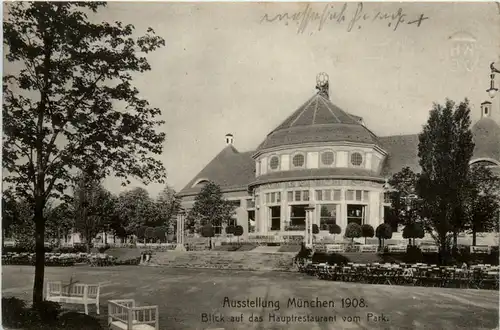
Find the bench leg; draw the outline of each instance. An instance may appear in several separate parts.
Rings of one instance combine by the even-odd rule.
[[[97,316],[98,315],[100,314],[99,309],[99,303],[96,303]]]
[[[88,305],[86,304],[84,304],[85,308],[85,314],[88,315]]]

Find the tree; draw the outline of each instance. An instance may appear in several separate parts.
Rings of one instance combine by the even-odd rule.
[[[211,238],[215,236],[215,233],[213,227],[210,223],[206,223],[201,229],[201,233],[202,237],[208,237],[209,239],[209,249],[213,248],[212,247],[212,245]]]
[[[159,109],[150,106],[133,85],[131,76],[150,70],[150,66],[143,54],[156,50],[165,44],[163,39],[154,35],[154,31],[150,27],[145,35],[136,37],[133,26],[120,23],[95,23],[87,18],[87,13],[92,15],[107,4],[102,2],[18,2],[7,4],[3,31],[5,58],[14,65],[4,66],[3,88],[3,168],[7,171],[3,181],[14,186],[17,195],[27,198],[33,206],[36,241],[36,255],[33,298],[34,305],[38,305],[43,299],[44,263],[44,241],[45,227],[43,212],[47,200],[64,196],[75,168],[83,170],[88,163],[103,176],[112,174],[123,179],[123,184],[127,184],[129,176],[137,177],[146,183],[164,180],[165,171],[161,162],[148,155],[161,153],[165,134],[154,131],[163,122],[156,119],[161,113]]]
[[[372,238],[374,235],[374,229],[371,225],[367,224],[363,224],[361,227],[361,236],[365,238],[365,245],[366,243],[366,238],[368,237]]]
[[[407,225],[415,222],[419,217],[420,206],[416,190],[416,183],[418,179],[418,175],[413,172],[409,167],[405,167],[401,171],[396,173],[389,179],[388,183],[390,187],[390,191],[388,192],[391,205],[391,215],[387,218],[391,218],[392,222],[397,222],[398,226],[400,224]]]
[[[471,168],[470,188],[468,190],[467,206],[468,220],[465,226],[466,230],[471,231],[473,239],[472,245],[476,246],[476,237],[478,232],[498,231],[498,226],[500,207],[500,178],[494,175],[489,168],[479,165],[472,165]]]
[[[420,223],[416,222],[415,222],[407,224],[404,228],[402,234],[403,238],[404,238],[409,240],[409,245],[412,245],[411,239],[415,240],[417,238],[422,238],[426,235],[425,234],[423,227]],[[413,245],[415,245],[415,241],[413,241]]]
[[[113,216],[114,212],[113,198],[110,192],[103,188],[100,180],[85,173],[81,173],[78,177],[77,182],[73,189],[73,208],[75,224],[75,228],[82,235],[86,242],[87,252],[90,252],[92,240],[96,237],[99,232],[107,228],[108,221]]]
[[[312,227],[312,234],[319,234],[319,228],[317,224],[313,224]]]
[[[154,227],[154,232],[153,234],[154,238],[155,238],[161,242],[166,239],[166,234],[167,232],[165,227],[164,226]]]
[[[422,170],[417,181],[416,190],[418,195],[422,201],[422,215],[426,229],[433,237],[440,248],[441,260],[446,261],[449,255],[450,232],[456,247],[458,232],[463,230],[466,219],[466,200],[469,177],[469,162],[472,156],[474,145],[470,128],[470,110],[467,98],[457,106],[450,100],[446,100],[445,106],[434,104],[430,116],[419,137],[418,153],[420,166]]]
[[[233,215],[234,214],[235,206],[223,198],[222,192],[219,186],[212,182],[208,182],[196,196],[193,207],[189,212],[186,219],[186,222],[189,227],[197,231],[205,225],[210,223],[213,226],[217,224],[227,224]]]
[[[72,231],[75,227],[75,218],[70,203],[64,202],[51,209],[48,212],[46,219],[47,236],[49,236],[56,239],[58,243],[58,246],[61,246],[61,237],[64,237],[65,242],[67,241],[67,237]]]
[[[235,237],[236,235],[238,242],[239,245],[239,240],[240,236],[242,236],[244,232],[244,230],[242,226],[240,225],[236,225],[234,228],[234,232],[233,233]]]
[[[341,234],[341,230],[340,226],[339,226],[336,224],[331,224],[333,225],[329,225],[328,230],[329,228],[329,233],[334,235],[337,234]]]
[[[19,216],[18,213],[18,206],[16,200],[9,190],[3,192],[2,197],[2,240],[2,247],[4,247],[5,237],[11,237],[13,232],[12,228],[15,224]]]
[[[181,200],[172,187],[166,186],[159,194],[156,201],[157,217],[156,225],[164,225],[168,226],[172,221],[176,221],[176,216],[181,207]]]
[[[155,231],[153,227],[147,227],[145,231],[145,242],[151,242],[149,241],[155,237],[154,233]]]
[[[147,226],[154,224],[157,216],[156,206],[146,190],[140,187],[135,187],[137,188],[123,192],[118,196],[118,200],[116,206],[116,211],[119,215],[120,219],[120,225],[129,233],[135,233],[139,227],[144,225]]]
[[[379,240],[379,246],[380,248],[384,246],[384,240],[387,239],[391,239],[392,237],[392,229],[390,225],[385,223],[383,223],[378,226],[375,231],[375,235]]]
[[[138,239],[145,239],[145,232],[147,228],[146,226],[141,226],[137,228],[136,233]],[[145,241],[144,242],[145,244]]]
[[[354,242],[354,238],[358,238],[361,237],[362,233],[361,231],[361,227],[359,224],[352,222],[347,225],[344,236],[347,238],[351,238],[352,240],[352,242]]]
[[[235,226],[227,226],[225,229],[226,234],[230,234],[228,235],[234,234]]]

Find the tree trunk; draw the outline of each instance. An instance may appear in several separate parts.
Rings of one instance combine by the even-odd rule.
[[[476,246],[476,233],[477,235],[475,228],[473,228],[472,233],[472,245],[475,246]]]
[[[105,231],[103,232],[104,238],[104,243],[106,246],[107,242],[107,235]]]
[[[38,305],[43,302],[44,271],[45,252],[44,245],[45,224],[44,222],[43,213],[44,201],[43,192],[38,191],[35,200],[35,212],[34,216],[35,224],[35,274],[33,292],[33,305]]]
[[[454,231],[453,234],[453,249],[456,249],[458,244],[457,245],[458,239],[458,232]]]

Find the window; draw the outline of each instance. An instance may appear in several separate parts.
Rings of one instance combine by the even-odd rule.
[[[295,191],[290,191],[287,193],[288,201],[290,202],[294,202],[309,201],[309,190],[299,190]]]
[[[271,224],[270,229],[271,230],[280,230],[281,216],[281,207],[279,206],[271,206],[273,207],[269,207],[270,211]]]
[[[227,226],[236,226],[237,224],[237,220],[234,218],[230,218],[228,221]]]
[[[240,207],[241,203],[240,200],[229,200],[228,202],[236,208]]]
[[[222,231],[222,223],[220,219],[214,219],[212,223],[215,236],[216,235],[221,235]]]
[[[363,159],[363,158],[361,154],[357,152],[355,152],[351,154],[351,158],[350,160],[352,165],[357,167],[362,165]]]
[[[248,211],[248,232],[255,232],[255,211],[251,210],[253,211]]]
[[[346,200],[350,201],[367,202],[368,202],[369,198],[369,193],[368,191],[356,190],[347,190],[346,193]]]
[[[266,198],[266,204],[276,204],[281,202],[281,193],[279,192],[273,192],[271,193],[267,193],[265,194]]]
[[[350,223],[354,222],[360,225],[364,224],[365,212],[365,206],[361,205],[347,205],[347,222]]]
[[[390,197],[390,193],[389,192],[385,192],[384,195],[384,203],[389,204],[391,203]]]
[[[305,229],[306,207],[309,205],[292,205],[291,207],[290,222],[290,230],[305,230]]]
[[[323,204],[325,205],[321,205],[320,212],[320,230],[329,230],[329,226],[334,224],[336,223],[337,213],[337,205],[335,204]]]
[[[280,161],[278,156],[272,156],[270,160],[270,165],[269,165],[271,170],[277,170],[279,166]]]
[[[298,168],[299,168],[303,167],[305,162],[305,158],[303,154],[295,154],[297,155],[293,156],[292,163],[293,167]]]
[[[321,164],[325,166],[331,166],[334,162],[334,153],[331,151],[326,151],[321,154]]]
[[[341,199],[341,190],[336,189],[334,190],[316,190],[316,200],[319,201],[329,201],[333,200],[336,201],[340,201]]]

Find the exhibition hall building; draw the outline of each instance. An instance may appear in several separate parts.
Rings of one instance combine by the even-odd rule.
[[[327,74],[318,74],[316,84],[317,92],[265,137],[263,141],[254,151],[239,152],[235,147],[233,134],[225,135],[225,147],[180,192],[183,208],[187,211],[192,208],[196,196],[207,182],[213,182],[220,186],[225,198],[235,204],[234,224],[243,226],[244,235],[296,235],[305,233],[307,211],[311,212],[312,222],[318,225],[321,234],[328,234],[329,225],[336,224],[340,226],[343,234],[348,223],[369,224],[375,228],[380,224],[388,221],[388,209],[390,205],[387,192],[387,180],[395,173],[408,166],[414,172],[420,171],[418,155],[418,134],[386,136],[378,136],[367,127],[362,118],[339,108],[330,99],[328,78]],[[492,103],[487,101],[480,104],[481,117],[472,127],[475,145],[474,155],[470,163],[481,163],[491,167],[495,173],[500,173],[500,127],[492,117]],[[223,233],[223,224],[213,224],[216,234]]]

